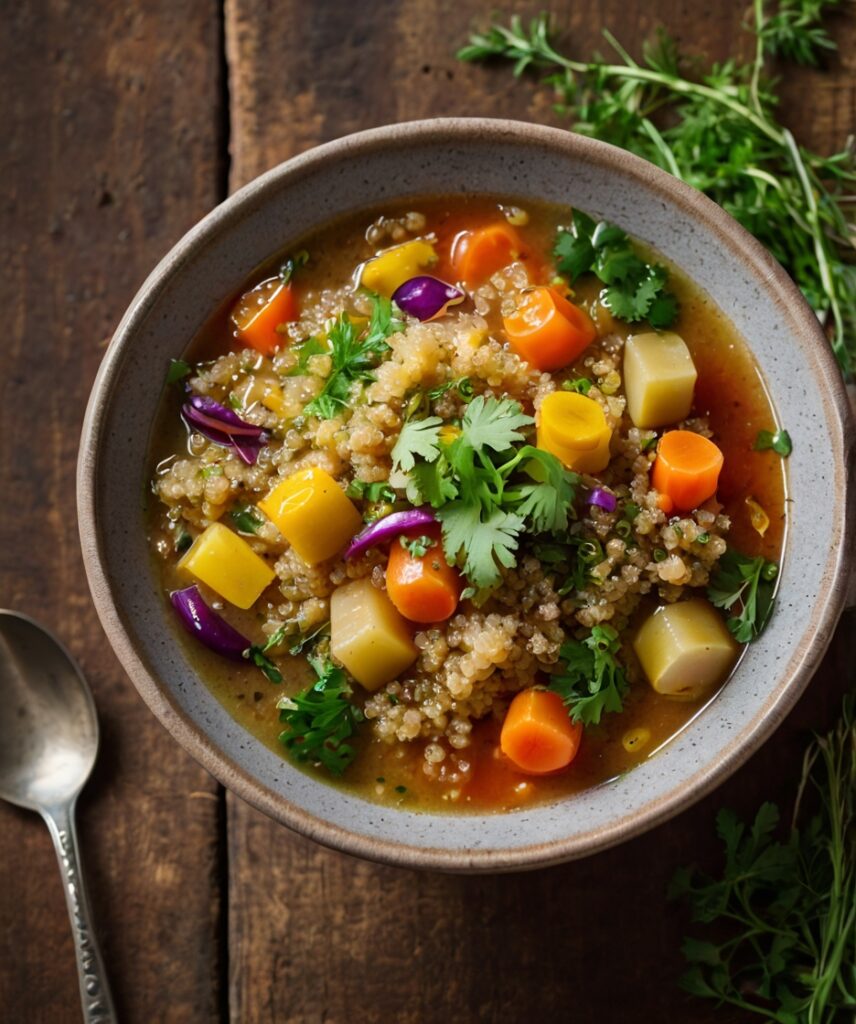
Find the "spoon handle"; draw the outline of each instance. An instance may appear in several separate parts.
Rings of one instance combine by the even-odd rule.
[[[103,961],[92,925],[92,915],[83,877],[75,820],[75,801],[42,811],[49,829],[59,861],[75,947],[82,1004],[84,1024],[115,1024],[117,1018]]]

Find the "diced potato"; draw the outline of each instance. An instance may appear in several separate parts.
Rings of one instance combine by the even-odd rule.
[[[436,262],[437,258],[433,245],[426,241],[417,239],[394,247],[366,262],[361,273],[360,284],[374,292],[389,297],[402,284]]]
[[[249,609],[275,577],[275,572],[267,562],[254,552],[248,543],[221,523],[213,523],[197,538],[178,564],[178,568],[188,572],[215,591],[227,601],[242,609]]]
[[[372,691],[393,680],[416,660],[418,652],[413,642],[408,624],[395,608],[385,593],[372,585],[370,579],[364,578],[343,585],[334,591],[330,600],[331,653],[364,688]]]
[[[628,412],[635,426],[641,428],[651,428],[673,424],[689,416],[697,376],[697,372],[686,344],[680,336],[671,332],[659,334],[651,332],[632,336],[626,341],[624,357],[624,381]]]
[[[706,600],[698,598],[658,608],[645,622],[634,639],[633,646],[647,678],[655,691],[673,698],[689,700],[698,699],[708,690],[724,680],[736,661],[738,648],[721,617]]]
[[[339,552],[363,525],[359,512],[330,475],[317,466],[295,472],[276,486],[258,505],[297,553],[309,566],[315,565]]]

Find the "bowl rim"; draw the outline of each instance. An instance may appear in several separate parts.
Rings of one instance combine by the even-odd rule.
[[[93,384],[82,428],[77,469],[77,509],[84,566],[97,615],[120,662],[146,704],[175,740],[223,785],[278,822],[333,849],[395,866],[457,872],[495,872],[538,868],[579,858],[621,843],[660,824],[701,799],[737,770],[777,728],[804,690],[825,651],[845,602],[856,517],[856,502],[851,500],[854,428],[843,379],[818,320],[789,276],[767,250],[726,212],[700,192],[652,164],[617,147],[558,128],[505,119],[456,117],[412,121],[369,129],[330,141],[289,159],[249,182],[208,213],[169,250],[140,287],[117,327]],[[298,807],[234,763],[173,700],[139,656],[112,593],[96,511],[98,484],[98,451],[106,422],[109,395],[136,331],[160,297],[174,271],[185,265],[209,241],[290,182],[303,179],[320,166],[360,154],[410,145],[465,142],[477,136],[480,141],[515,142],[579,156],[609,172],[616,167],[665,201],[679,206],[703,223],[787,305],[797,328],[816,343],[817,370],[827,384],[825,421],[838,424],[844,456],[843,484],[834,495],[842,542],[828,554],[825,572],[830,585],[812,606],[811,637],[779,675],[778,684],[739,735],[691,777],[682,779],[654,804],[590,831],[565,838],[506,849],[455,850],[412,845],[359,834]]]

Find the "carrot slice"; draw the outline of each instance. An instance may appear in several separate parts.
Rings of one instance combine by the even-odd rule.
[[[512,315],[503,318],[503,324],[511,346],[521,357],[539,370],[548,371],[559,369],[573,363],[597,336],[597,328],[586,312],[563,297],[556,289],[548,287],[536,287],[524,293],[516,310]]]
[[[449,565],[443,553],[439,527],[430,527],[414,530],[391,543],[386,573],[387,594],[400,613],[412,622],[431,623],[447,620],[456,610],[462,589],[460,575],[457,570]],[[413,540],[422,536],[433,542],[424,555],[413,554],[402,544],[402,540]]]
[[[652,485],[657,491],[671,499],[675,508],[681,511],[689,511],[698,507],[715,494],[724,459],[721,451],[712,441],[691,431],[676,430],[665,433],[660,439],[652,474]]]
[[[241,296],[231,315],[238,336],[242,342],[267,356],[271,355],[285,342],[285,338],[275,329],[281,324],[296,320],[298,316],[298,306],[292,285],[284,283],[277,277],[262,282]]]
[[[502,752],[522,771],[528,774],[544,774],[568,767],[578,752],[582,736],[582,725],[571,721],[567,710],[558,694],[548,690],[528,689],[516,695],[509,708],[501,730],[500,745]]]
[[[462,232],[453,240],[451,258],[453,267],[460,279],[470,286],[481,284],[520,255],[523,247],[519,234],[508,223],[495,223],[482,228]]]

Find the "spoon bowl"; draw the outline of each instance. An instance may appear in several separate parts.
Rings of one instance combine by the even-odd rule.
[[[102,959],[91,925],[91,912],[84,884],[75,825],[76,800],[95,763],[99,738],[97,715],[92,695],[79,667],[58,639],[28,616],[0,608],[0,797],[15,805],[39,812],[48,826],[58,857],[75,946],[84,1020],[87,1024],[109,1024],[116,1019]]]

